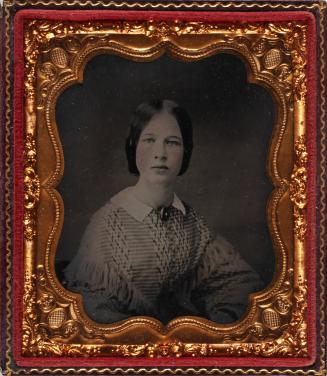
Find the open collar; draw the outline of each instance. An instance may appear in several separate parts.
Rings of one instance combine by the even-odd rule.
[[[122,208],[138,221],[141,222],[144,220],[147,215],[149,215],[153,208],[137,199],[133,193],[133,187],[129,187],[121,191],[111,198],[111,202],[117,206]],[[185,216],[186,212],[185,206],[175,193],[173,199],[172,206],[181,211]]]

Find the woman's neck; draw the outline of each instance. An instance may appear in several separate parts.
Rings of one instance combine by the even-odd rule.
[[[137,199],[146,204],[154,208],[157,208],[163,206],[169,206],[173,202],[174,192],[173,185],[152,184],[146,181],[139,179],[137,183],[134,187],[134,194]]]

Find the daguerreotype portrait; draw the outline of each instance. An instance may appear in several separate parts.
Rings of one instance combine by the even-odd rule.
[[[19,0],[5,7],[5,80],[4,97],[5,173],[14,180],[6,185],[4,225],[7,231],[4,273],[7,352],[4,365],[9,375],[51,373],[95,374],[186,373],[220,374],[233,373],[273,374],[278,372],[322,375],[325,369],[324,354],[324,190],[325,131],[324,98],[324,31],[325,8],[321,3],[287,2],[288,9],[274,1],[263,3],[180,3],[94,3],[43,4],[39,9],[37,0],[28,6]]]
[[[165,323],[176,317],[189,315],[202,316],[214,321],[224,323],[235,321],[244,314],[249,302],[249,294],[261,290],[270,282],[274,268],[273,251],[266,223],[265,203],[272,188],[265,176],[266,154],[276,112],[271,95],[264,88],[246,83],[246,69],[244,63],[233,55],[221,54],[196,63],[175,61],[170,57],[162,57],[146,65],[113,56],[100,56],[89,63],[84,73],[87,83],[95,87],[102,81],[101,95],[95,96],[96,89],[85,88],[82,95],[80,85],[65,92],[59,100],[57,108],[57,122],[70,145],[67,149],[66,171],[80,163],[84,166],[79,175],[68,173],[70,177],[75,176],[74,181],[63,179],[62,192],[66,210],[66,229],[57,250],[57,258],[66,256],[69,249],[75,258],[63,272],[63,283],[67,283],[67,288],[82,293],[84,306],[89,316],[95,321],[109,323],[137,315],[152,316]],[[262,277],[248,264],[221,233],[224,228],[231,239],[235,239],[244,255],[250,254],[258,260],[257,266],[263,266]],[[233,219],[241,206],[249,206],[249,194],[261,195],[263,199],[244,217],[245,221]],[[261,132],[261,142],[250,145],[251,137],[246,131],[251,123],[253,132]],[[93,105],[81,106],[78,100],[95,102],[101,114],[95,115]],[[147,95],[149,100],[140,104],[130,113],[126,109]],[[121,85],[121,93],[112,92],[114,76]],[[88,201],[91,208],[100,204],[104,204],[94,214],[83,204]],[[236,105],[247,119],[232,116]],[[245,139],[246,154],[234,145]],[[81,178],[84,182],[85,191],[75,195]],[[206,218],[201,215],[201,210],[211,219],[213,231],[209,229]],[[117,65],[126,80],[126,88],[122,87]],[[189,114],[175,100],[182,100],[193,114]],[[77,215],[89,224],[84,229],[78,222]],[[175,96],[174,100],[153,98],[164,95]],[[188,203],[197,200],[197,211]],[[97,73],[91,78],[87,77],[89,70]],[[59,262],[57,269],[60,274],[63,263]],[[236,78],[227,80],[225,74]],[[189,197],[187,201],[178,192]],[[85,154],[86,147],[93,151]],[[254,223],[248,223],[251,215]],[[87,124],[81,119],[90,119]],[[250,157],[249,149],[254,149]],[[225,150],[232,149],[232,154]]]

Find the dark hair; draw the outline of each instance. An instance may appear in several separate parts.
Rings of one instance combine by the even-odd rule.
[[[179,126],[183,140],[184,152],[181,169],[178,175],[182,175],[187,169],[189,165],[193,147],[192,124],[190,117],[184,109],[174,102],[170,100],[152,100],[154,101],[145,102],[139,105],[133,114],[131,119],[128,137],[127,136],[125,148],[128,162],[129,171],[133,174],[140,175],[136,165],[136,149],[139,138],[143,130],[153,117],[155,115],[162,112],[166,112],[174,116]]]

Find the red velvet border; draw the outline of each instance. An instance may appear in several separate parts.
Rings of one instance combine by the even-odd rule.
[[[303,367],[313,364],[316,356],[316,290],[315,286],[316,276],[316,187],[315,183],[316,169],[316,86],[316,32],[314,16],[308,12],[220,12],[140,11],[95,11],[35,10],[22,10],[16,14],[14,24],[14,71],[15,75],[14,92],[14,240],[13,264],[14,262],[13,281],[14,302],[13,309],[14,358],[18,366],[37,367],[137,367],[231,367]],[[135,359],[125,358],[93,358],[89,359],[63,358],[26,358],[21,355],[23,277],[23,229],[22,225],[23,213],[23,150],[24,114],[23,110],[24,90],[23,78],[24,72],[23,37],[23,23],[27,19],[66,20],[77,21],[114,19],[137,20],[143,20],[148,18],[160,20],[197,20],[202,21],[231,22],[291,21],[296,20],[307,22],[309,30],[308,35],[308,90],[310,94],[307,119],[308,125],[309,178],[308,185],[309,196],[308,211],[308,242],[307,273],[309,286],[308,291],[309,339],[309,357],[289,359],[285,358],[271,358],[267,359],[250,357],[238,358],[219,357],[213,358],[160,358],[156,359],[140,358]]]
[[[24,254],[23,231],[23,217],[24,209],[23,204],[24,202],[23,189],[24,141],[24,61],[23,38],[23,31],[19,36],[15,31],[14,40],[14,109],[13,113],[14,129],[14,167],[14,205],[13,210],[14,218],[13,245],[14,243],[13,256],[13,305],[13,320],[14,354],[19,354],[16,349],[21,348],[22,322],[22,310],[23,306],[22,301],[23,296],[24,270],[23,256]]]
[[[0,21],[0,75],[2,83],[0,86],[0,134],[1,154],[3,157],[0,163],[0,176],[5,177],[5,148],[4,144],[5,134],[5,108],[4,104],[5,80],[5,45],[4,41],[5,27],[4,17]],[[5,318],[6,296],[5,281],[6,271],[5,273],[6,257],[5,252],[0,252],[0,303],[1,301],[0,310],[0,367],[4,368],[5,352],[5,339],[6,327]],[[5,179],[1,179],[0,184],[0,193],[1,197],[0,204],[0,225],[3,230],[0,236],[0,249],[5,251],[5,239],[6,235],[4,230],[5,228],[5,210],[6,206],[5,201]]]

